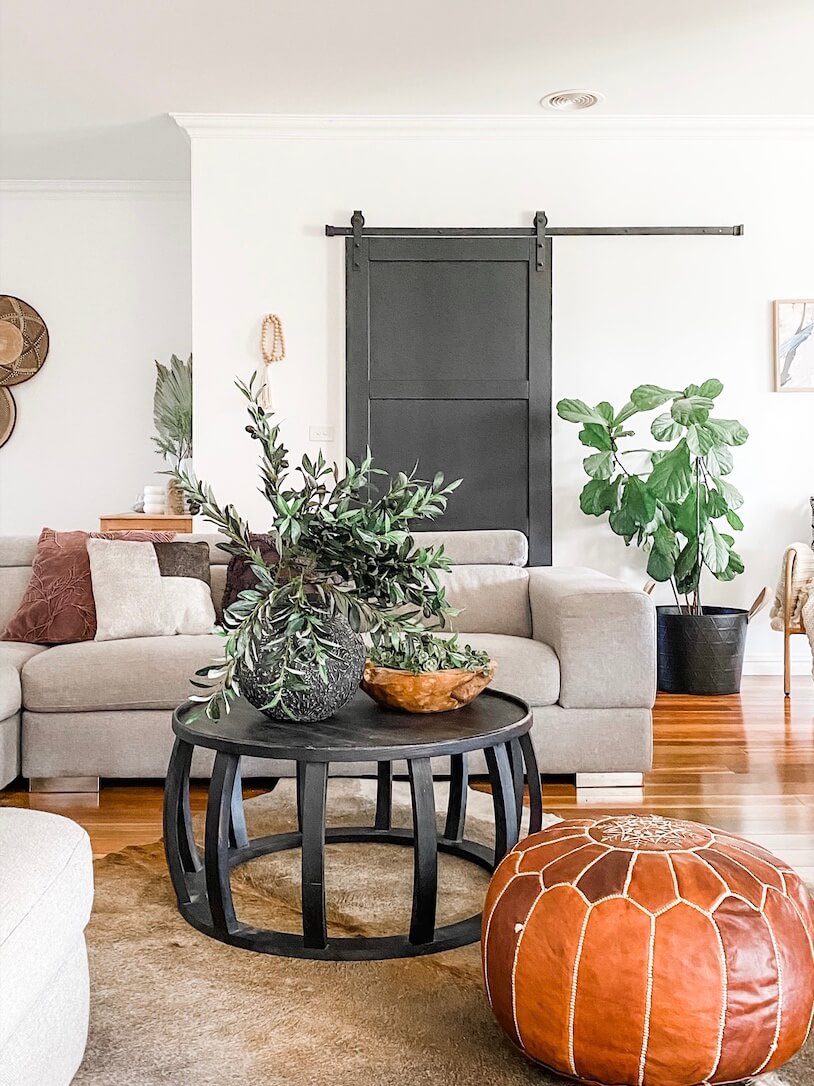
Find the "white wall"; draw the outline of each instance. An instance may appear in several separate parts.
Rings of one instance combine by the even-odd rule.
[[[554,242],[554,395],[622,403],[633,386],[646,381],[673,386],[718,376],[726,385],[720,411],[743,421],[751,431],[750,443],[737,451],[734,481],[746,495],[741,547],[748,572],[731,585],[709,585],[707,601],[748,605],[763,583],[775,581],[783,548],[792,539],[809,539],[808,495],[814,491],[811,449],[814,396],[772,393],[771,298],[814,296],[814,216],[811,212],[814,141],[742,135],[735,139],[704,137],[498,140],[341,137],[294,139],[227,137],[229,133],[192,139],[193,340],[196,360],[196,465],[224,500],[235,501],[259,528],[265,523],[263,501],[256,492],[255,450],[243,431],[242,401],[230,388],[235,374],[246,376],[257,363],[260,318],[268,310],[283,316],[289,357],[273,371],[276,401],[294,457],[309,448],[308,425],[333,425],[338,438],[328,452],[341,456],[344,410],[343,243],[323,237],[325,222],[346,223],[353,208],[363,208],[369,225],[528,225],[536,208],[545,208],[553,225],[746,224],[745,237],[563,239]],[[583,479],[576,427],[554,420],[554,561],[587,564],[642,584],[645,560],[600,522],[581,515],[576,501]],[[779,660],[782,645],[763,614],[750,633],[750,667],[769,671]]]
[[[50,328],[50,353],[39,374],[12,390],[17,404],[17,427],[0,453],[0,533],[37,533],[45,525],[61,529],[98,528],[99,514],[129,510],[145,482],[163,466],[151,447],[154,358],[166,360],[172,351],[184,356],[191,348],[189,205],[187,192],[148,184],[0,183],[0,289],[32,303]]]

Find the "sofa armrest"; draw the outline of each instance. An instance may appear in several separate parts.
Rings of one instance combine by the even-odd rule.
[[[570,567],[536,567],[528,569],[533,638],[551,646],[559,658],[561,677],[559,704],[565,708],[652,707],[656,691],[656,648],[655,607],[648,595],[620,581],[586,568]]]

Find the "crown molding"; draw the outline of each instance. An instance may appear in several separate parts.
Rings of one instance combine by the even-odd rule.
[[[0,179],[0,195],[41,196],[57,196],[130,198],[134,197],[147,198],[189,198],[190,186],[189,181],[116,180],[25,179],[15,180]]]
[[[171,113],[171,117],[192,139],[359,140],[440,140],[619,139],[717,139],[794,138],[814,135],[814,115],[641,116],[599,115],[564,116],[538,115],[353,115],[273,114]]]

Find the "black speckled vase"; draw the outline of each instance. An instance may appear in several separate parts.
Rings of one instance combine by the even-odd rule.
[[[329,658],[327,665],[328,681],[322,679],[315,664],[305,666],[301,679],[304,689],[287,692],[281,698],[287,712],[281,706],[271,709],[264,708],[271,698],[271,686],[278,672],[276,656],[270,652],[262,652],[253,670],[242,663],[237,666],[236,677],[242,696],[272,719],[304,722],[316,722],[330,717],[347,703],[358,689],[363,675],[366,653],[362,639],[341,616],[334,616],[326,624],[329,637],[338,647],[336,655]]]

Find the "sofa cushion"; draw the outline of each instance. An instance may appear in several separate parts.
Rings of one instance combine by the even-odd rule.
[[[522,532],[514,529],[493,530],[443,531],[415,532],[413,538],[419,547],[437,547],[443,545],[446,555],[457,565],[503,564],[524,567],[528,559],[528,545],[526,537]]]
[[[455,566],[452,570],[439,574],[439,579],[445,588],[448,603],[461,612],[448,621],[449,629],[463,633],[478,632],[511,635],[523,638],[531,637],[531,617],[528,588],[528,570],[508,565],[483,564]]]
[[[89,919],[93,896],[92,854],[88,835],[79,825],[63,817],[43,812],[7,807],[0,809],[0,1008],[0,1047],[4,1043],[70,953],[75,950],[77,938],[83,931]]]
[[[46,646],[10,641],[0,641],[0,665],[10,665],[20,672],[25,663],[34,656],[46,651]]]
[[[151,637],[104,642],[84,642],[54,647],[30,660],[23,670],[23,704],[27,710],[50,712],[81,710],[172,709],[195,692],[189,681],[196,671],[222,655],[223,640],[212,634]]]
[[[17,668],[9,664],[0,663],[0,721],[4,720],[18,712],[22,704],[20,674]]]
[[[460,641],[487,652],[497,663],[497,672],[491,685],[495,689],[516,695],[532,706],[544,706],[555,704],[559,698],[560,675],[558,658],[549,646],[527,638],[496,634],[474,633],[460,637]]]

